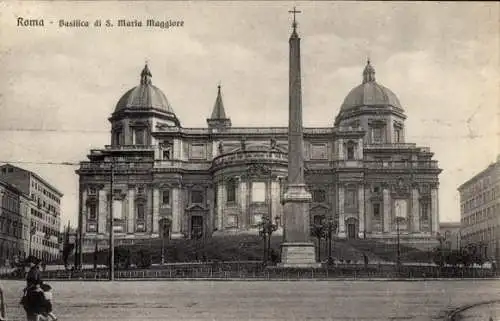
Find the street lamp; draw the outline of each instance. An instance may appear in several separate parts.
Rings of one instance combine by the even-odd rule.
[[[400,219],[401,218],[396,216],[395,221],[396,221],[397,235],[397,268],[399,272],[400,270],[401,264],[401,260],[400,241],[400,221],[399,223]]]
[[[269,217],[265,216],[264,216],[259,224],[259,235],[263,237],[264,245],[263,264],[267,266],[268,255],[269,257],[270,245],[271,241],[270,243],[272,233],[278,229],[278,222],[279,218],[277,216],[275,219],[276,223],[273,223]]]
[[[29,249],[28,251],[29,255],[27,256],[31,256],[32,254],[32,238],[33,236],[36,232],[36,222],[34,225],[33,222],[31,223],[30,232],[29,245]]]
[[[165,261],[165,253],[164,255],[165,247],[165,239],[169,237],[169,234],[171,223],[170,219],[164,218],[161,221],[162,232],[161,235],[162,242],[161,253],[161,265],[164,265]]]
[[[442,235],[441,233],[437,232],[436,237],[439,243],[439,249],[441,258],[440,259],[440,264],[442,265],[444,264],[444,260],[443,245],[444,241],[446,241],[446,235]]]
[[[321,239],[326,236],[325,231],[326,233],[326,226],[324,223],[324,219],[321,219],[320,223],[313,224],[311,227],[311,232],[312,236],[317,238],[318,242],[318,261],[321,262]]]
[[[333,264],[332,251],[332,237],[333,231],[337,230],[337,225],[334,220],[333,217],[328,217],[330,218],[326,221],[325,226],[327,232],[328,244],[328,259],[327,263],[328,265],[332,265]]]

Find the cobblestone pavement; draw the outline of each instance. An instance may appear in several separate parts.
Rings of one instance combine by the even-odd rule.
[[[228,321],[241,320],[278,320],[287,321],[310,320],[439,320],[451,309],[462,305],[494,299],[500,299],[500,281],[472,280],[458,280],[456,281],[415,281],[411,282],[397,281],[282,281],[150,281],[92,282],[51,282],[54,288],[54,301],[55,311],[61,321],[66,320],[92,321],[99,320],[141,321],[220,320]],[[24,282],[16,281],[2,281],[1,285],[5,293],[9,320],[22,320],[23,314],[18,302]]]
[[[500,302],[495,302],[497,303],[484,304],[473,307],[462,312],[457,315],[456,320],[465,321],[489,321],[491,317],[492,321],[500,321]]]

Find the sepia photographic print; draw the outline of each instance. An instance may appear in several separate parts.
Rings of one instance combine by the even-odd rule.
[[[253,1],[149,1],[0,1],[0,320],[65,321],[298,320],[397,320],[500,321],[500,152],[499,132],[500,88],[500,6],[497,2]]]

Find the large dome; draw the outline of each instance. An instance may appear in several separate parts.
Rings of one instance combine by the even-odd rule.
[[[116,112],[127,109],[156,109],[167,113],[174,114],[174,112],[164,93],[157,87],[151,84],[151,73],[147,65],[146,65],[141,73],[141,81],[139,85],[126,92],[119,100],[114,111]]]
[[[356,107],[367,106],[377,106],[384,107],[388,106],[403,109],[396,95],[389,89],[379,84],[375,80],[375,71],[369,60],[363,72],[363,83],[351,90],[345,99],[341,107],[341,111],[346,111]]]

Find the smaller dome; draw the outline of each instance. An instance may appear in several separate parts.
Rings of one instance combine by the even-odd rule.
[[[119,100],[114,111],[116,112],[127,109],[156,109],[167,113],[174,114],[174,112],[164,93],[158,88],[151,83],[151,72],[146,64],[141,73],[141,80],[139,85],[126,92]]]
[[[351,90],[345,99],[341,107],[341,111],[346,111],[352,108],[363,106],[381,106],[379,107],[391,106],[396,108],[403,109],[397,96],[389,89],[379,84],[375,80],[375,71],[369,60],[363,72],[363,83]]]

